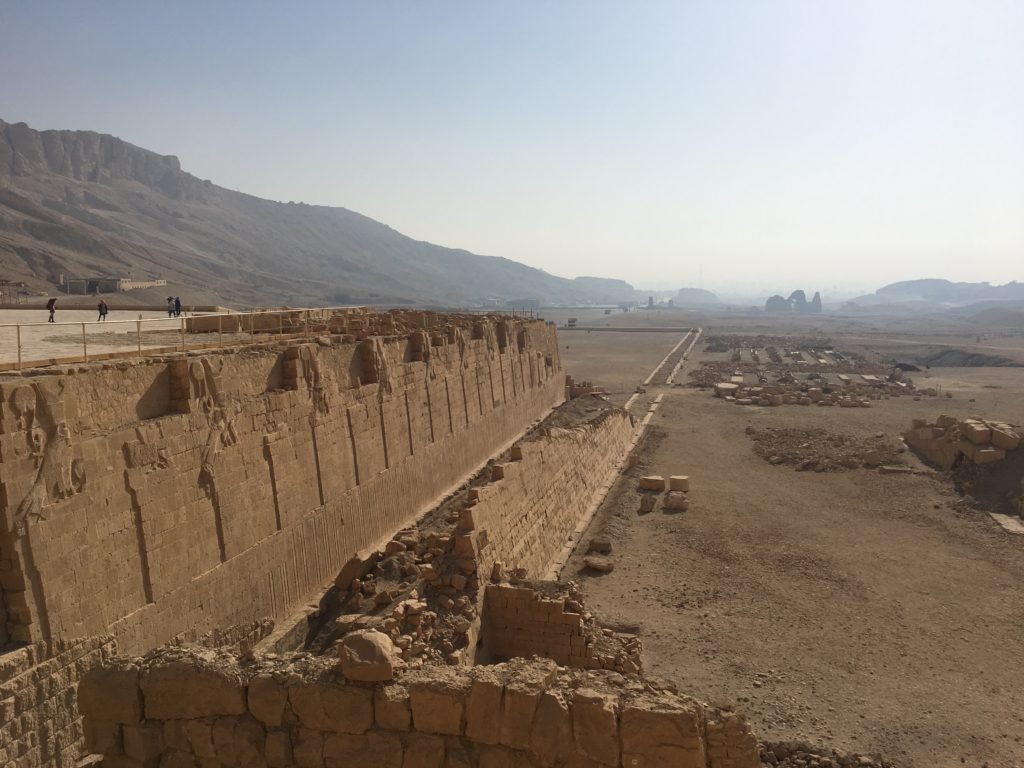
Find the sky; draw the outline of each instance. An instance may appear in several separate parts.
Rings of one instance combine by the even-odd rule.
[[[417,239],[514,259],[560,275],[618,277],[647,288],[703,287],[721,292],[870,290],[896,280],[930,277],[999,283],[1024,278],[1024,4],[1018,0],[738,0],[611,2],[584,0],[313,2],[98,0],[0,0],[0,119],[46,128],[97,130],[181,159],[184,169],[221,185],[275,200],[342,206],[363,213]]]

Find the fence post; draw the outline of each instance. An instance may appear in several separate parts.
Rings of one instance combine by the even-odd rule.
[[[223,347],[222,332],[222,327],[223,315],[218,313],[218,347]]]
[[[185,320],[183,316],[180,320],[180,328],[181,348],[184,353],[186,348],[185,341]]]
[[[22,355],[21,336],[20,323],[16,327],[17,358],[17,367],[20,371],[22,367]]]
[[[249,313],[250,321],[250,344],[254,343],[254,313]]]
[[[84,321],[81,325],[82,327],[83,354],[83,362],[88,362],[87,346],[86,331],[86,325]]]
[[[137,328],[137,355],[140,359],[142,357],[141,334],[141,318],[136,320]]]

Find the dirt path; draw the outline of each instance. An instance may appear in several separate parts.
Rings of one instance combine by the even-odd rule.
[[[579,554],[570,561],[562,576],[582,581],[590,608],[603,618],[640,631],[649,673],[674,679],[682,690],[710,700],[729,700],[751,716],[761,738],[806,739],[845,750],[877,752],[911,766],[1024,766],[1024,546],[981,515],[954,512],[952,492],[940,478],[884,475],[864,470],[820,474],[771,465],[754,454],[745,426],[824,427],[864,436],[896,432],[914,416],[931,417],[941,408],[956,410],[968,404],[888,400],[871,409],[747,408],[729,405],[695,389],[668,390],[633,474],[690,474],[693,489],[688,513],[639,515],[634,477],[624,477],[596,516],[591,533],[604,529],[611,535],[616,571],[604,577],[578,576]]]

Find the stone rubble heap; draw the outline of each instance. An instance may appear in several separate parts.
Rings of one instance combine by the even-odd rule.
[[[737,405],[779,406],[784,405],[856,407],[871,407],[872,402],[907,395],[920,398],[912,384],[905,381],[894,381],[872,374],[854,375],[838,374],[841,384],[838,388],[825,383],[815,384],[813,380],[800,382],[791,376],[774,384],[746,385],[742,373],[737,373],[727,381],[721,381],[714,385],[715,396]]]
[[[897,439],[878,433],[871,437],[861,437],[819,429],[795,428],[767,428],[757,429],[749,425],[745,431],[754,441],[754,452],[772,464],[793,466],[797,471],[838,472],[862,468],[877,469],[894,468],[902,466],[906,447]]]

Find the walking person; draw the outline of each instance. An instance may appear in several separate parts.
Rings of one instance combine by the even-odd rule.
[[[48,323],[55,323],[55,313],[57,302],[57,298],[51,297],[48,301],[46,307],[49,312]]]
[[[168,317],[173,317],[174,315],[175,302],[174,297],[168,296],[167,299],[167,307]]]
[[[182,306],[181,302],[180,297],[174,297],[174,313],[175,317],[179,317],[181,314]]]
[[[100,299],[98,306],[98,322],[107,320],[108,309],[108,305],[104,299]]]

